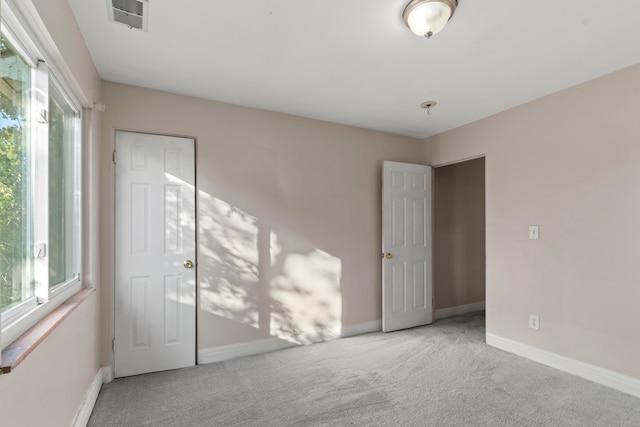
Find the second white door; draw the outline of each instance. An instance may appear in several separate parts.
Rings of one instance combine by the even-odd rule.
[[[194,366],[196,358],[196,331],[195,191],[194,140],[190,139],[128,132],[116,132],[116,242],[115,261],[116,267],[115,292],[115,376],[120,377],[150,372]]]
[[[428,166],[385,161],[383,167],[383,326],[385,332],[428,324],[433,322],[432,257],[432,168]]]

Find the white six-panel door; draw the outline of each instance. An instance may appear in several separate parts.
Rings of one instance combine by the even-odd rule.
[[[383,325],[383,331],[388,332],[433,323],[432,277],[432,168],[427,166],[384,161],[383,166]]]
[[[195,193],[194,140],[190,139],[128,132],[116,132],[116,190],[115,315],[115,376],[120,377],[195,365],[196,338],[195,321],[196,278],[195,273]]]

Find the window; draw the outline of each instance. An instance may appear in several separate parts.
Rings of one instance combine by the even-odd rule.
[[[80,211],[79,154],[80,150],[76,143],[79,138],[76,131],[77,125],[77,114],[57,91],[55,87],[51,87],[49,101],[49,256],[49,287],[53,288],[77,278],[80,271]]]
[[[81,247],[80,111],[74,99],[52,69],[25,28],[3,1],[0,37],[1,56],[0,67],[0,324],[2,328],[1,342],[4,347],[74,292],[80,289]]]

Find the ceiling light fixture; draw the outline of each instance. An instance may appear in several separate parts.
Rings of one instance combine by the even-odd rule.
[[[431,115],[431,109],[437,105],[437,102],[435,101],[426,101],[422,103],[421,102],[420,107],[427,110],[427,114],[430,115]]]
[[[453,15],[458,3],[457,0],[412,0],[405,8],[403,12],[403,19],[412,32],[418,36],[430,38],[432,35],[436,34],[442,30]]]

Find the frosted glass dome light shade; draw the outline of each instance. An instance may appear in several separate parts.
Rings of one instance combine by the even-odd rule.
[[[412,32],[419,36],[429,38],[443,29],[453,14],[457,6],[457,0],[412,0],[406,7],[403,13],[403,19]]]

